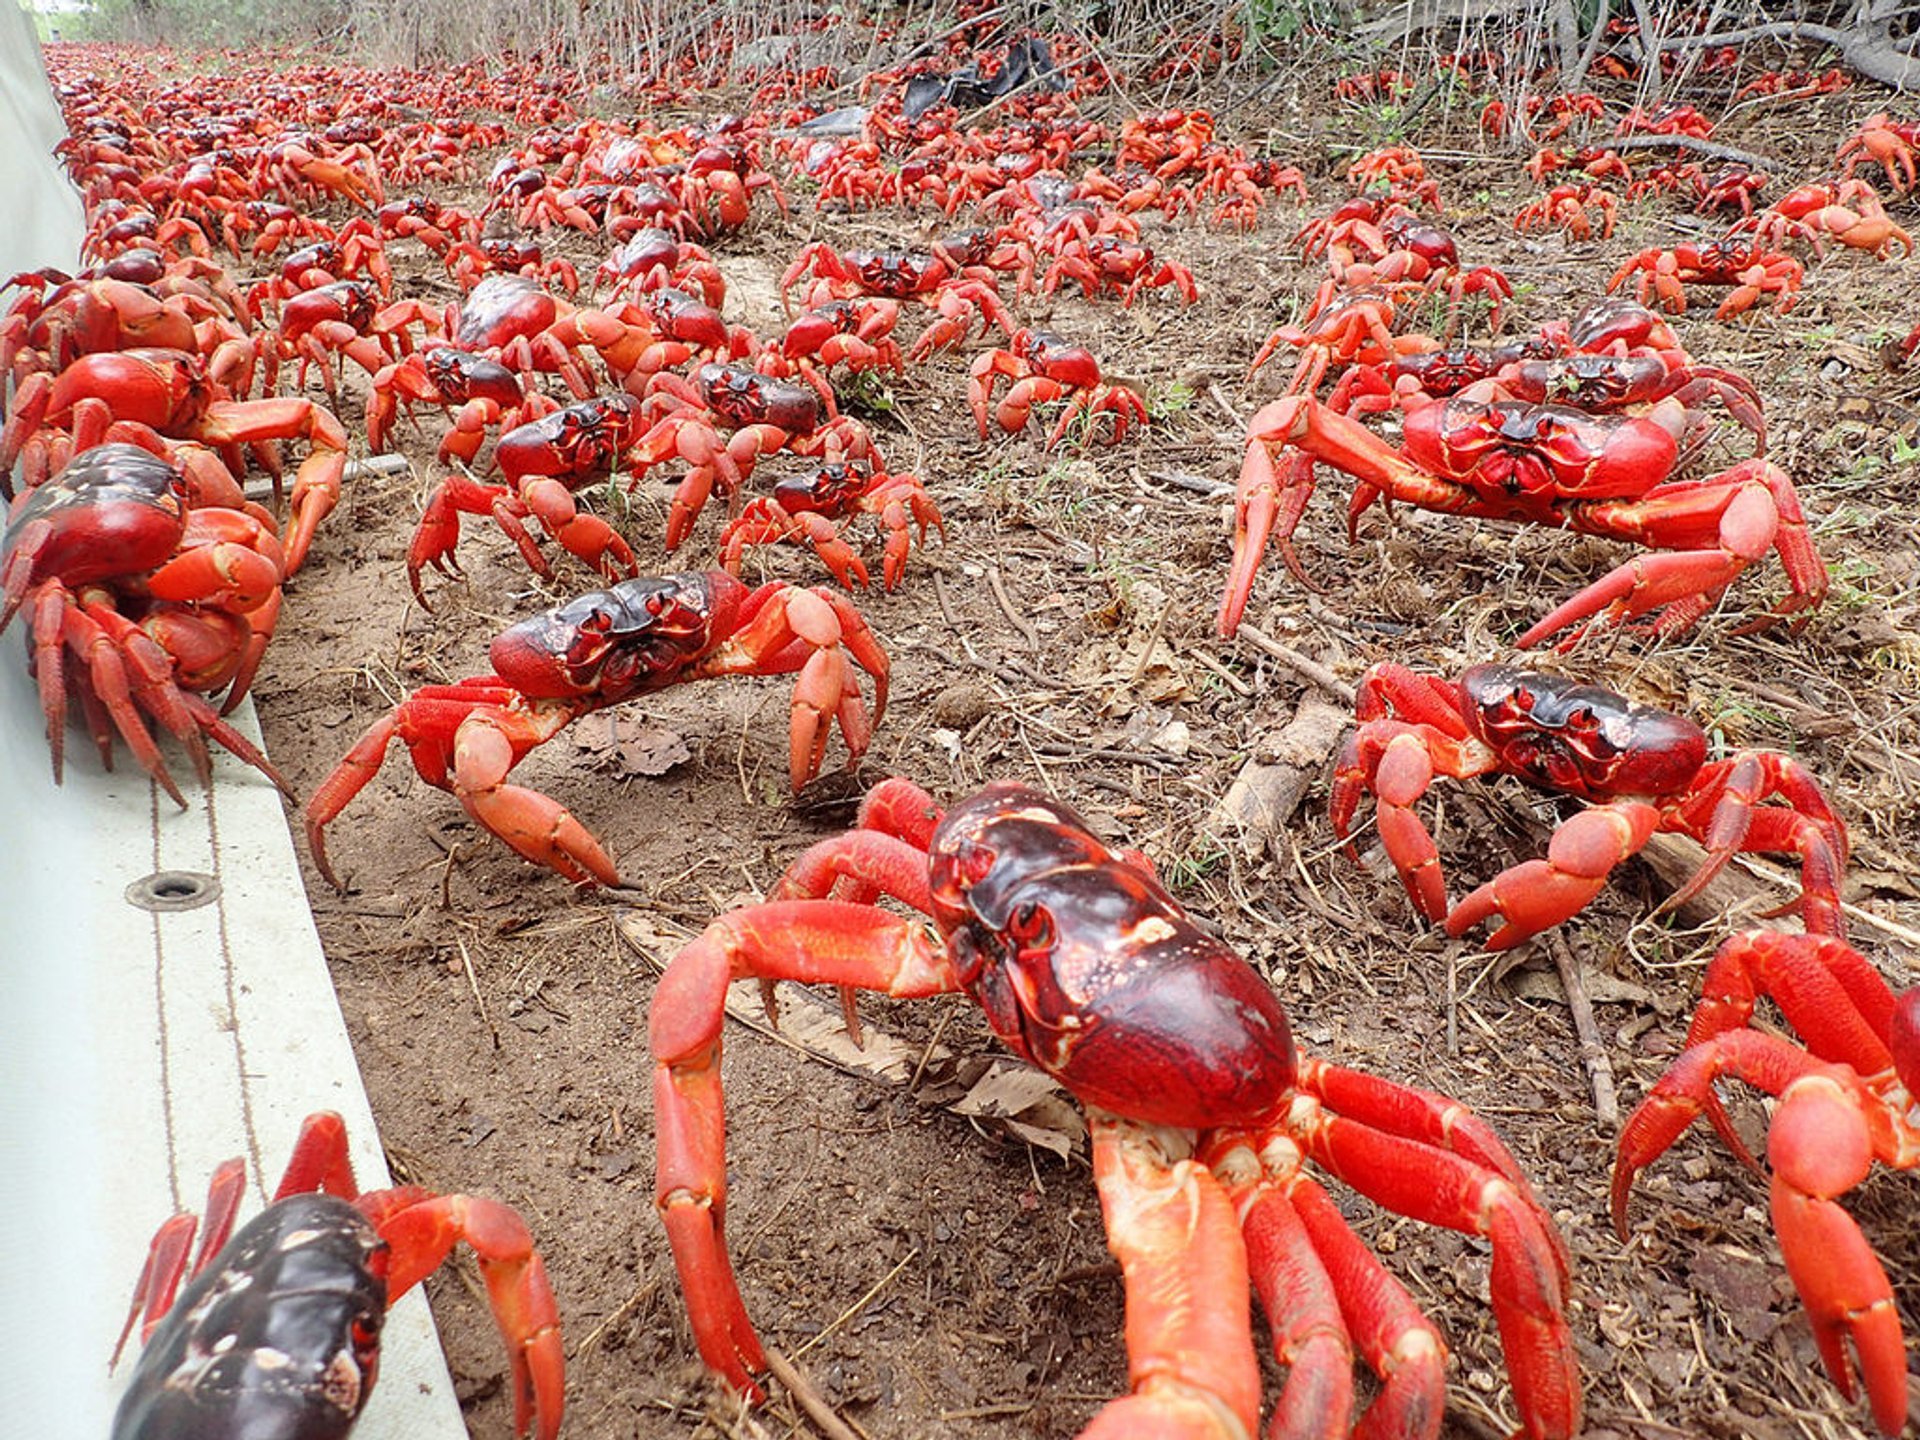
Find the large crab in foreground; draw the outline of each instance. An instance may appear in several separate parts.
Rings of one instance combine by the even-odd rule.
[[[62,778],[69,698],[79,697],[104,766],[111,766],[115,734],[124,739],[144,769],[183,809],[186,802],[165,763],[144,717],[157,721],[185,745],[203,785],[211,777],[208,737],[259,770],[284,791],[289,787],[261,751],[217,713],[205,695],[225,688],[228,709],[245,693],[280,606],[281,548],[264,513],[248,508],[236,486],[216,503],[194,495],[188,477],[170,463],[134,445],[115,443],[88,448],[16,504],[0,547],[0,633],[24,609],[56,783]]]
[[[1626,562],[1551,611],[1518,638],[1527,649],[1574,625],[1562,648],[1573,645],[1590,626],[1607,628],[1658,610],[1650,628],[1663,636],[1682,632],[1707,613],[1741,572],[1774,549],[1781,559],[1790,593],[1750,629],[1805,612],[1822,602],[1829,582],[1789,476],[1758,456],[1705,479],[1672,479],[1679,451],[1672,432],[1652,420],[1630,415],[1591,415],[1563,406],[1456,396],[1407,415],[1400,449],[1309,395],[1290,395],[1265,406],[1252,417],[1237,493],[1234,556],[1217,623],[1223,637],[1235,634],[1270,538],[1297,579],[1306,579],[1290,540],[1314,488],[1314,461],[1325,461],[1361,481],[1348,508],[1350,539],[1361,514],[1380,498],[1442,513],[1536,523],[1633,541],[1665,552]]]
[[[1713,1089],[1720,1078],[1739,1078],[1779,1098],[1767,1132],[1772,1218],[1788,1273],[1805,1306],[1823,1364],[1846,1399],[1864,1388],[1877,1428],[1889,1437],[1904,1432],[1909,1416],[1908,1364],[1895,1298],[1885,1271],[1839,1198],[1866,1178],[1875,1160],[1900,1170],[1920,1167],[1920,987],[1895,996],[1876,970],[1844,941],[1830,937],[1762,931],[1732,936],[1709,963],[1685,1048],[1622,1127],[1610,1198],[1615,1229],[1625,1241],[1628,1198],[1636,1175],[1666,1151],[1703,1111],[1739,1158],[1758,1170]],[[1750,1027],[1757,997],[1771,997],[1803,1043]]]
[[[885,709],[889,659],[851,602],[823,588],[804,589],[776,581],[751,590],[723,570],[636,578],[587,594],[502,631],[488,649],[495,673],[416,690],[373,725],[310,796],[305,812],[306,832],[317,867],[329,882],[340,886],[324,847],[324,829],[376,774],[393,739],[404,742],[422,779],[453,794],[480,825],[530,861],[548,866],[576,884],[620,884],[615,866],[599,842],[563,806],[536,791],[508,783],[507,775],[528,753],[586,714],[678,684],[728,675],[799,673],[790,710],[790,776],[795,792],[819,772],[835,720],[847,742],[850,762],[859,759]],[[875,683],[871,720],[861,696],[853,665],[865,670]]]
[[[543,1263],[522,1216],[497,1200],[408,1186],[360,1193],[353,1178],[344,1123],[335,1112],[308,1115],[272,1203],[235,1233],[232,1225],[246,1186],[243,1162],[231,1159],[216,1170],[209,1187],[205,1231],[189,1277],[186,1268],[197,1222],[192,1214],[175,1215],[155,1234],[114,1359],[144,1313],[141,1355],[113,1418],[112,1440],[341,1440],[361,1415],[377,1379],[380,1337],[389,1305],[435,1270],[463,1239],[475,1252],[511,1367],[517,1434],[555,1440],[564,1407],[564,1363],[558,1313]]]
[[[657,986],[649,1020],[659,1149],[656,1193],[703,1358],[740,1394],[758,1399],[767,1362],[733,1277],[724,1234],[727,1188],[720,1069],[725,987],[734,978],[790,978],[911,998],[962,991],[979,1003],[998,1038],[1091,1107],[1094,1174],[1125,1287],[1132,1394],[1106,1406],[1081,1437],[1250,1437],[1259,1427],[1260,1387],[1247,1294],[1257,1288],[1288,1376],[1275,1433],[1347,1434],[1354,1397],[1354,1352],[1380,1379],[1362,1428],[1369,1433],[1436,1436],[1444,1409],[1444,1344],[1409,1296],[1361,1243],[1304,1162],[1310,1158],[1392,1211],[1491,1239],[1491,1296],[1526,1437],[1570,1436],[1579,1428],[1580,1390],[1566,1313],[1567,1262],[1554,1225],[1492,1129],[1455,1101],[1297,1054],[1276,996],[1248,964],[1188,917],[1139,854],[1109,850],[1069,808],[1019,784],[996,783],[942,815],[923,790],[896,778],[873,790],[861,808],[861,829],[819,843],[796,860],[766,903],[722,915],[672,961]],[[882,892],[932,917],[940,943],[916,920],[869,903]]]
[[[1744,750],[1710,763],[1705,732],[1691,721],[1594,686],[1499,664],[1472,665],[1454,680],[1380,663],[1366,673],[1357,693],[1358,728],[1346,744],[1336,771],[1329,808],[1333,829],[1344,842],[1362,793],[1373,794],[1380,837],[1416,909],[1457,938],[1488,919],[1500,921],[1487,946],[1506,949],[1573,916],[1596,896],[1615,867],[1639,851],[1655,833],[1680,833],[1701,841],[1709,853],[1696,873],[1666,904],[1678,905],[1704,887],[1736,852],[1794,853],[1801,861],[1803,915],[1809,931],[1842,934],[1839,888],[1848,856],[1848,834],[1811,775],[1791,757],[1776,751]],[[1465,778],[1492,773],[1513,774],[1541,788],[1591,804],[1555,829],[1546,858],[1514,866],[1448,909],[1445,878],[1434,841],[1413,809],[1436,775]]]

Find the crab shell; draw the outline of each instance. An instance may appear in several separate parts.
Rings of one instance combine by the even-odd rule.
[[[1093,837],[1074,811],[1021,784],[1001,782],[953,807],[935,831],[929,853],[932,912],[957,974],[1005,1045],[1051,1073],[1086,1103],[1147,1123],[1197,1128],[1256,1123],[1277,1113],[1291,1097],[1296,1059],[1286,1016],[1269,986],[1232,950],[1200,929],[1145,869],[1122,860]]]
[[[1598,802],[1624,796],[1663,797],[1683,792],[1706,762],[1707,734],[1691,720],[1656,707],[1632,702],[1605,688],[1500,664],[1483,664],[1468,668],[1459,678],[1463,714],[1470,731],[1500,755],[1502,768],[1541,788]]]
[[[386,1313],[388,1245],[355,1206],[327,1194],[301,1194],[278,1201],[237,1231],[204,1271],[182,1293],[146,1345],[116,1413],[111,1440],[344,1440],[371,1394],[377,1374],[378,1344]]]

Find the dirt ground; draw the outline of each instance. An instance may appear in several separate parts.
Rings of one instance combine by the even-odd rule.
[[[439,1187],[486,1191],[522,1209],[539,1236],[566,1319],[570,1435],[582,1439],[818,1434],[785,1393],[747,1417],[702,1375],[651,1196],[654,1150],[645,1020],[659,968],[716,913],[760,895],[804,845],[845,825],[864,782],[902,773],[950,801],[1002,776],[1036,783],[1080,808],[1098,832],[1145,848],[1178,897],[1272,978],[1306,1046],[1334,1061],[1459,1096],[1500,1129],[1565,1229],[1591,1436],[1855,1437],[1869,1423],[1823,1377],[1766,1218],[1765,1187],[1700,1126],[1637,1185],[1626,1246],[1606,1221],[1612,1145],[1561,976],[1574,974],[1624,1115],[1677,1050],[1706,957],[1755,911],[1650,917],[1673,883],[1636,861],[1561,936],[1497,957],[1417,921],[1367,831],[1360,866],[1334,847],[1325,817],[1330,705],[1377,660],[1441,671],[1514,655],[1514,635],[1623,555],[1621,545],[1397,510],[1344,541],[1341,480],[1329,476],[1300,529],[1313,592],[1268,560],[1248,618],[1270,645],[1213,636],[1245,417],[1284,383],[1289,355],[1243,386],[1251,352],[1320,276],[1287,243],[1300,222],[1346,195],[1341,149],[1377,112],[1309,101],[1223,122],[1223,133],[1307,168],[1314,206],[1272,205],[1252,236],[1148,219],[1148,239],[1199,277],[1198,304],[1155,290],[1129,309],[1067,295],[1018,302],[1018,315],[1084,338],[1155,412],[1138,439],[1046,453],[1035,434],[979,440],[964,405],[966,355],[914,367],[865,412],[894,467],[921,474],[946,518],[946,540],[916,547],[899,591],[857,597],[892,661],[892,698],[858,778],[831,771],[795,803],[785,785],[787,679],[739,679],[682,688],[577,725],[528,759],[518,778],[560,800],[609,847],[629,885],[585,894],[513,856],[396,756],[329,830],[344,895],[308,872],[309,895],[395,1170]],[[726,1032],[731,1234],[749,1313],[850,1427],[870,1437],[1066,1437],[1125,1384],[1121,1300],[1081,1142],[1043,1107],[1025,1132],[953,1108],[996,1052],[967,1002],[868,1002],[869,1045],[907,1056],[888,1073],[744,1022]],[[1916,440],[1920,371],[1885,366],[1880,346],[1920,322],[1920,267],[1845,252],[1813,265],[1793,311],[1720,324],[1700,305],[1677,323],[1696,358],[1753,376],[1765,396],[1774,456],[1794,475],[1835,588],[1804,632],[1735,633],[1782,590],[1771,558],[1683,643],[1593,642],[1551,665],[1695,716],[1721,744],[1790,750],[1820,778],[1854,836],[1852,935],[1895,984],[1911,982],[1920,925],[1920,742]],[[594,585],[566,555],[542,585],[489,524],[466,525],[466,584],[429,578],[432,614],[409,597],[402,558],[435,467],[436,416],[418,433],[401,428],[411,471],[355,480],[296,583],[255,693],[274,759],[304,795],[408,688],[486,671],[486,640],[505,624]],[[1534,187],[1460,122],[1417,133],[1465,259],[1501,266],[1517,285],[1512,330],[1575,314],[1640,247],[1713,233],[1676,197],[1628,208],[1611,240],[1516,235],[1508,220]],[[1342,1191],[1341,1203],[1452,1346],[1448,1434],[1492,1437],[1513,1426],[1510,1391],[1487,1305],[1486,1245],[1399,1220]],[[1444,785],[1428,805],[1456,891],[1542,849],[1566,806],[1509,782]],[[804,241],[920,241],[932,225],[895,215],[820,214],[801,191],[794,211],[718,243],[732,317],[772,330],[775,279]],[[1715,138],[1772,156],[1787,184],[1824,174],[1836,143],[1883,100],[1862,89],[1792,109],[1749,107]],[[475,1437],[511,1433],[499,1348],[472,1276],[450,1267],[432,1293]],[[1920,1248],[1909,1176],[1877,1174],[1848,1202],[1890,1268],[1909,1334],[1920,1331]],[[676,556],[660,551],[668,484],[650,478],[631,500],[596,490],[650,571],[714,564],[718,506]],[[1212,815],[1245,766],[1279,760],[1307,778],[1297,812],[1272,836],[1244,836]],[[827,584],[810,555],[785,546],[755,555],[749,574]],[[423,264],[402,270],[407,293],[454,299],[445,276]],[[1779,901],[1778,867],[1763,861],[1746,891]],[[792,1027],[833,1012],[831,997],[800,998]],[[1744,1099],[1736,1111],[1757,1138],[1764,1112]],[[562,245],[589,265],[604,252],[575,238]]]

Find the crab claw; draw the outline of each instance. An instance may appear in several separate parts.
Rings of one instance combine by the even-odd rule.
[[[1901,1327],[1890,1283],[1858,1226],[1834,1198],[1859,1184],[1869,1172],[1875,1151],[1859,1092],[1828,1073],[1805,1075],[1787,1088],[1770,1127],[1768,1153],[1775,1172],[1770,1191],[1772,1216],[1788,1273],[1805,1305],[1822,1362],[1844,1397],[1854,1399],[1856,1372],[1880,1431],[1889,1436],[1902,1432],[1908,1416],[1906,1359]]]

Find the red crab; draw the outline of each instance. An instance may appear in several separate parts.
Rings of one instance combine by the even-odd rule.
[[[890,336],[899,316],[898,302],[880,297],[830,301],[814,307],[792,322],[781,341],[758,363],[769,373],[784,375],[795,369],[815,389],[830,418],[838,414],[837,399],[822,371],[842,363],[852,372],[886,370],[902,373],[905,365],[898,344]]]
[[[44,275],[15,276],[8,284],[22,286],[22,292],[0,321],[0,373],[11,374],[17,386],[35,371],[57,373],[82,355],[140,347],[176,349],[205,354],[220,373],[249,374],[257,346],[238,329],[247,318],[209,296],[188,291],[163,295],[150,284],[107,275],[55,283],[50,291]]]
[[[442,256],[457,240],[479,240],[480,228],[478,219],[463,210],[447,206],[426,196],[411,196],[385,204],[377,210],[374,219],[383,240],[416,238],[431,251]]]
[[[431,608],[421,584],[423,571],[430,566],[456,579],[463,574],[453,554],[460,535],[459,514],[490,515],[515,544],[530,569],[544,577],[553,572],[523,522],[537,516],[545,532],[569,552],[611,580],[636,573],[634,553],[623,537],[601,518],[580,511],[572,493],[578,486],[606,474],[636,450],[649,429],[638,400],[624,392],[577,402],[503,433],[493,452],[506,484],[488,484],[458,470],[446,477],[431,493],[408,548],[408,571],[411,587],[423,608]]]
[[[1776,315],[1789,310],[1805,276],[1800,262],[1761,243],[1730,239],[1703,244],[1682,244],[1667,250],[1652,246],[1626,261],[1607,283],[1609,293],[1638,273],[1637,297],[1642,304],[1654,297],[1668,311],[1679,314],[1685,307],[1683,282],[1734,287],[1715,312],[1715,318],[1724,319],[1747,310],[1766,295],[1773,295]]]
[[[790,540],[807,543],[842,585],[866,587],[871,583],[865,563],[842,538],[834,520],[857,514],[878,516],[886,533],[883,569],[884,588],[893,591],[903,573],[910,547],[910,525],[917,524],[922,546],[929,524],[945,533],[942,517],[919,477],[909,474],[890,474],[874,466],[838,461],[805,475],[785,477],[776,482],[771,496],[755,497],[723,530],[719,540],[723,568],[737,574],[747,547]]]
[[[337,353],[352,359],[370,376],[413,348],[408,326],[418,323],[435,330],[441,319],[440,312],[418,300],[408,299],[381,307],[371,286],[346,279],[295,293],[281,309],[279,325],[265,351],[265,388],[270,394],[277,388],[280,363],[299,358],[296,386],[304,386],[309,366],[318,366],[328,395],[337,397],[338,387],[332,356]]]
[[[1665,905],[1677,905],[1702,889],[1736,852],[1796,853],[1802,862],[1801,910],[1808,930],[1837,936],[1843,931],[1838,890],[1849,852],[1846,831],[1810,774],[1788,755],[1748,749],[1709,763],[1706,734],[1691,721],[1600,688],[1504,665],[1476,664],[1454,680],[1380,663],[1368,671],[1358,690],[1356,733],[1348,740],[1336,771],[1330,807],[1333,830],[1344,842],[1362,793],[1374,795],[1380,837],[1417,911],[1457,938],[1487,919],[1500,922],[1487,947],[1508,948],[1565,921],[1589,903],[1617,865],[1639,851],[1654,833],[1685,833],[1708,847],[1702,867]],[[1546,858],[1514,866],[1449,909],[1439,851],[1413,809],[1436,775],[1467,778],[1490,773],[1512,774],[1548,791],[1590,802],[1591,807],[1558,826]]]
[[[1433,349],[1435,342],[1424,336],[1395,336],[1394,327],[1402,299],[1422,288],[1414,285],[1372,285],[1342,292],[1324,286],[1299,322],[1281,325],[1268,336],[1247,368],[1248,382],[1283,344],[1295,346],[1302,352],[1285,394],[1313,394],[1333,363],[1386,365],[1402,354]]]
[[[1125,437],[1130,421],[1143,427],[1149,422],[1145,401],[1129,387],[1104,384],[1099,364],[1089,350],[1050,331],[1023,328],[1015,333],[1008,348],[989,351],[976,358],[970,367],[969,400],[982,439],[989,435],[989,417],[1010,433],[1024,429],[1034,404],[1065,399],[1067,403],[1045,442],[1049,450],[1059,443],[1077,415],[1085,414],[1094,420],[1101,413],[1112,415],[1111,441],[1116,444]],[[1009,380],[1009,389],[995,408],[992,394],[1001,376]]]
[[[1732,936],[1709,963],[1684,1051],[1661,1077],[1621,1129],[1610,1198],[1616,1232],[1626,1241],[1628,1200],[1635,1176],[1667,1150],[1703,1111],[1742,1162],[1759,1171],[1714,1090],[1719,1079],[1736,1077],[1779,1097],[1767,1133],[1772,1217],[1787,1271],[1806,1308],[1821,1360],[1847,1400],[1863,1387],[1878,1430],[1890,1437],[1904,1432],[1909,1416],[1908,1365],[1895,1297],[1885,1271],[1839,1198],[1866,1178],[1875,1160],[1901,1170],[1920,1167],[1920,987],[1895,996],[1876,970],[1848,944],[1835,937],[1762,931]],[[1769,996],[1804,1043],[1751,1027],[1756,999]]]
[[[825,589],[801,589],[779,581],[751,590],[723,571],[631,578],[609,589],[589,593],[503,631],[489,646],[494,673],[415,691],[373,725],[313,793],[305,809],[306,832],[316,864],[327,881],[340,886],[324,848],[324,829],[377,773],[392,740],[404,742],[422,779],[455,795],[475,821],[528,860],[548,866],[575,884],[619,885],[617,869],[599,842],[561,805],[536,791],[509,783],[506,776],[527,754],[583,715],[681,683],[734,674],[797,674],[790,723],[790,776],[795,792],[819,772],[833,725],[837,720],[853,763],[864,753],[886,706],[888,664],[886,655],[851,602]],[[852,668],[856,664],[872,678],[875,688],[871,722]]]
[[[570,296],[576,296],[580,288],[577,270],[570,260],[557,256],[548,256],[540,245],[531,241],[492,236],[475,241],[465,240],[454,243],[441,256],[455,283],[464,291],[473,289],[482,278],[490,274],[518,275],[562,289]]]
[[[1072,244],[1050,266],[1042,282],[1042,293],[1052,294],[1064,278],[1079,282],[1087,298],[1115,294],[1129,307],[1144,289],[1172,285],[1189,305],[1199,298],[1192,271],[1180,263],[1158,258],[1150,247],[1119,235],[1098,234]]]
[[[343,1120],[331,1111],[307,1116],[272,1202],[235,1233],[234,1218],[247,1186],[242,1160],[220,1165],[210,1181],[204,1235],[189,1272],[188,1255],[198,1223],[190,1212],[176,1215],[156,1232],[114,1360],[144,1311],[143,1350],[115,1414],[110,1440],[167,1440],[171,1437],[343,1437],[367,1404],[377,1379],[380,1335],[389,1306],[440,1266],[462,1240],[474,1250],[510,1363],[517,1434],[556,1440],[564,1409],[564,1361],[558,1313],[543,1263],[522,1216],[497,1200],[407,1186],[361,1193],[354,1181]]]
[[[1857,132],[1841,144],[1836,153],[1836,164],[1843,165],[1845,178],[1852,179],[1858,167],[1878,164],[1885,170],[1890,189],[1897,195],[1905,195],[1916,186],[1916,160],[1920,158],[1920,127],[1911,122],[1893,121],[1885,111],[1869,116]]]
[[[1601,239],[1611,237],[1619,203],[1613,194],[1591,183],[1555,185],[1541,198],[1524,207],[1513,217],[1513,228],[1520,233],[1557,228],[1565,230],[1575,241],[1586,241],[1597,226]]]
[[[936,311],[936,318],[908,350],[907,358],[918,362],[940,349],[956,347],[964,341],[978,313],[983,333],[989,324],[997,324],[1010,337],[1014,328],[991,282],[956,268],[939,254],[890,251],[837,251],[823,241],[809,244],[781,277],[782,297],[791,316],[790,286],[810,274],[817,278],[805,293],[805,304],[810,307],[832,300],[872,295],[894,300],[915,299]]]
[[[608,257],[595,273],[594,283],[612,285],[611,299],[661,288],[696,289],[706,304],[719,309],[725,301],[725,280],[709,252],[696,244],[680,240],[672,232],[657,226],[639,229]]]
[[[456,411],[453,424],[441,441],[437,458],[444,464],[451,456],[471,465],[491,427],[501,425],[511,430],[553,406],[539,391],[528,395],[514,372],[493,360],[447,346],[435,346],[382,368],[374,377],[366,409],[369,448],[375,452],[384,451],[398,405],[425,403]]]
[[[249,310],[258,319],[269,306],[278,308],[295,294],[352,278],[363,272],[372,278],[383,300],[391,296],[392,277],[382,244],[369,221],[360,217],[331,238],[320,239],[288,254],[278,275],[254,285],[246,297]]]
[[[761,455],[781,450],[834,462],[855,460],[877,464],[878,458],[866,429],[844,414],[823,420],[816,390],[740,366],[709,363],[700,367],[692,380],[666,371],[649,381],[648,406],[665,411],[643,441],[634,459],[639,470],[677,456],[692,467],[677,487],[670,508],[664,544],[670,552],[686,540],[716,484],[727,498],[733,498]],[[722,441],[721,428],[732,428],[733,435]]]
[[[204,694],[227,688],[229,709],[245,693],[278,609],[282,559],[277,539],[262,516],[244,509],[235,486],[231,504],[193,504],[192,486],[180,469],[136,446],[115,443],[89,448],[16,504],[0,548],[0,633],[25,609],[56,783],[62,778],[69,692],[80,698],[104,766],[111,767],[115,733],[177,804],[186,805],[142,716],[150,716],[183,742],[204,785],[211,776],[207,737],[292,792],[262,752],[216,713]]]
[[[300,568],[318,527],[337,502],[345,469],[347,438],[343,425],[329,410],[303,398],[231,401],[196,354],[164,349],[140,348],[83,356],[51,380],[45,375],[31,376],[15,396],[14,411],[0,437],[0,474],[4,474],[24,447],[48,427],[71,421],[77,445],[96,425],[104,439],[166,438],[237,450],[252,445],[259,455],[270,440],[304,438],[311,449],[295,474],[290,501],[291,524],[286,543],[286,575]],[[236,458],[229,463],[237,472],[244,468]]]
[[[1313,461],[1325,461],[1361,481],[1349,506],[1349,534],[1375,499],[1395,500],[1443,513],[1531,522],[1624,539],[1671,553],[1631,559],[1530,626],[1516,643],[1526,649],[1581,621],[1562,647],[1573,645],[1591,625],[1609,627],[1659,609],[1651,628],[1666,635],[1684,631],[1708,611],[1740,573],[1773,549],[1780,555],[1790,591],[1755,628],[1819,606],[1829,583],[1789,476],[1763,458],[1748,459],[1717,475],[1699,479],[1671,479],[1679,449],[1671,431],[1650,419],[1626,415],[1590,415],[1563,406],[1474,398],[1469,392],[1408,414],[1401,449],[1307,396],[1286,396],[1253,416],[1237,494],[1234,561],[1217,622],[1221,635],[1234,634],[1270,537],[1277,542],[1291,572],[1305,580],[1290,540],[1314,488]]]
[[[1737,223],[1732,233],[1752,231],[1758,244],[1779,245],[1792,238],[1809,241],[1818,256],[1825,257],[1824,239],[1832,238],[1849,247],[1869,251],[1879,258],[1890,258],[1897,243],[1903,255],[1911,255],[1914,246],[1910,235],[1887,215],[1877,193],[1863,180],[1845,180],[1838,183],[1817,183],[1800,186],[1759,214]]]
[[[1579,1428],[1580,1388],[1565,1311],[1567,1262],[1554,1225],[1494,1132],[1457,1102],[1297,1054],[1279,1001],[1250,966],[1182,911],[1138,852],[1109,850],[1068,807],[1020,784],[998,782],[942,814],[923,790],[896,778],[868,795],[858,830],[821,842],[795,860],[766,903],[722,915],[672,961],[656,989],[649,1020],[659,1145],[656,1194],[703,1359],[741,1395],[759,1400],[766,1360],[737,1288],[725,1239],[727,1189],[721,1061],[726,984],[736,978],[805,980],[911,998],[965,991],[1007,1048],[1054,1077],[1091,1109],[1094,1175],[1125,1288],[1132,1393],[1107,1405],[1082,1437],[1255,1435],[1261,1400],[1247,1289],[1257,1288],[1289,1377],[1276,1424],[1345,1435],[1352,1419],[1355,1354],[1382,1379],[1361,1428],[1369,1433],[1432,1433],[1444,1408],[1444,1342],[1358,1238],[1305,1164],[1309,1158],[1393,1211],[1492,1240],[1491,1296],[1525,1437],[1569,1437]],[[939,941],[917,919],[870,903],[882,892],[932,917]]]

